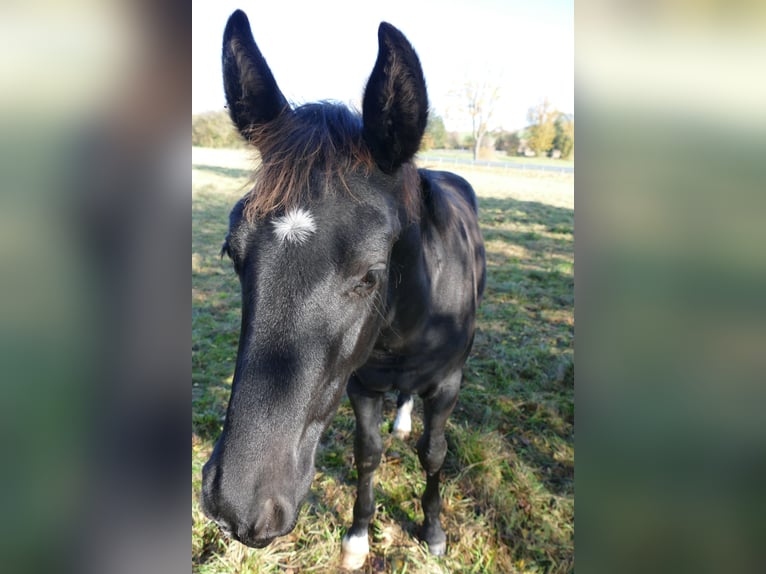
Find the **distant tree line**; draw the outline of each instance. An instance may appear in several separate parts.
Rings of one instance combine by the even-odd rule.
[[[246,143],[234,126],[226,110],[207,112],[195,115],[192,115],[192,145],[195,146],[217,148],[244,148]]]
[[[501,151],[510,156],[534,156],[572,159],[574,152],[574,116],[559,111],[552,107],[548,100],[544,99],[529,110],[527,118],[529,124],[523,129],[512,131],[499,129],[480,132],[464,133],[446,130],[443,118],[433,111],[430,114],[421,150],[426,151],[433,149],[453,149],[472,150],[475,160],[482,156],[482,151],[489,151],[488,155],[495,151]]]
[[[529,123],[527,130],[527,146],[537,155],[547,155],[569,159],[574,155],[574,118],[572,114],[565,114],[552,107],[549,101],[546,97],[535,106],[529,109],[527,118]]]
[[[473,150],[475,157],[481,156],[483,152],[501,151],[510,156],[529,155],[557,157],[571,159],[574,153],[574,115],[559,112],[550,106],[546,99],[529,110],[528,119],[529,125],[522,130],[510,131],[499,129],[482,133],[478,147],[474,134],[454,131],[447,131],[442,117],[432,110],[429,115],[428,122],[421,146],[422,152],[434,149],[454,149]],[[192,115],[192,146],[223,148],[245,148],[246,143],[234,126],[225,110]]]

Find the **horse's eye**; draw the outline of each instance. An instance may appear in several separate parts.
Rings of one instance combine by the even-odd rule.
[[[359,284],[360,287],[369,288],[374,287],[377,281],[376,274],[369,270],[361,280]]]
[[[357,295],[369,295],[378,283],[385,268],[385,264],[379,264],[370,268],[362,278],[361,277],[353,290]]]

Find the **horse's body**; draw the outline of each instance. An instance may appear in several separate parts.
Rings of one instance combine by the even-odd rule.
[[[261,153],[262,163],[253,191],[233,208],[224,250],[232,259],[242,285],[242,330],[225,428],[203,472],[202,507],[221,527],[242,543],[259,548],[293,529],[299,507],[313,480],[315,449],[346,388],[358,422],[354,449],[359,478],[353,523],[343,541],[344,567],[360,566],[368,551],[367,530],[374,511],[373,475],[382,454],[381,428],[383,393],[398,390],[400,411],[394,428],[398,434],[407,435],[413,394],[422,397],[424,408],[424,432],[416,446],[428,478],[423,503],[425,519],[421,536],[435,555],[445,552],[446,537],[440,523],[439,473],[446,453],[445,423],[457,399],[464,364],[473,342],[475,316],[484,285],[484,249],[477,221],[475,196],[468,182],[450,173],[414,169],[411,161],[419,146],[427,119],[427,96],[418,58],[403,35],[390,25],[380,24],[378,59],[366,89],[361,118],[341,105],[322,103],[290,108],[253,40],[245,14],[237,10],[230,19],[224,35],[224,82],[232,120]]]

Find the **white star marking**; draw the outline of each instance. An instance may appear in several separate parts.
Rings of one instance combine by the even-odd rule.
[[[310,212],[302,208],[293,208],[284,215],[273,220],[274,232],[279,240],[300,244],[304,243],[316,229],[316,225],[313,217]]]

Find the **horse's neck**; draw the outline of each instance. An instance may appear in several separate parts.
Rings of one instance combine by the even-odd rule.
[[[430,298],[431,284],[426,262],[426,258],[419,224],[415,223],[406,228],[392,250],[387,303],[387,323],[381,333],[381,342],[386,346],[396,346],[407,340],[428,319],[430,312]]]

